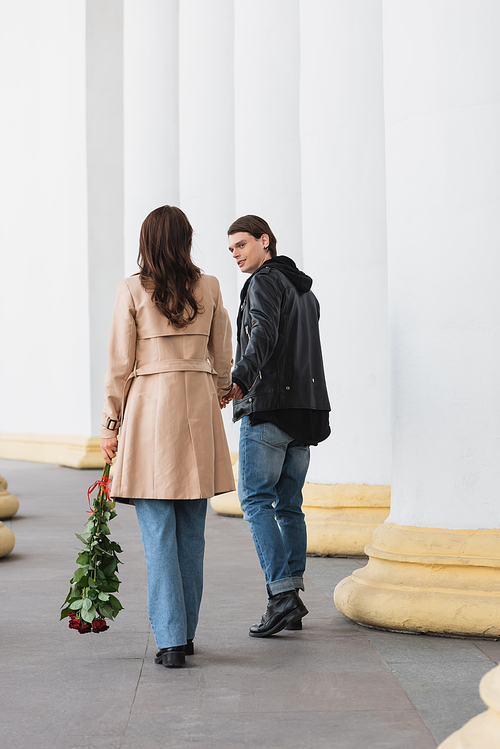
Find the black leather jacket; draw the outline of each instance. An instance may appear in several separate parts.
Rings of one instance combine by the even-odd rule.
[[[232,374],[233,381],[240,386],[244,394],[243,399],[233,401],[233,422],[253,412],[295,408],[330,411],[330,406],[325,379],[318,324],[320,313],[318,301],[311,291],[312,279],[297,268],[290,258],[281,256],[268,260],[254,272],[243,287],[237,326],[238,345],[236,355],[236,365]]]

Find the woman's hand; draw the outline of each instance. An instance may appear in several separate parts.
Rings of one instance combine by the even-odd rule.
[[[118,441],[116,437],[112,438],[101,438],[100,442],[100,446],[101,452],[106,463],[110,465],[112,464],[112,459],[116,456],[118,447]]]

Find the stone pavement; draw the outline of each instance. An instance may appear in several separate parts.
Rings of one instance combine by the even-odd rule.
[[[182,749],[195,746],[205,749],[262,749],[430,749],[474,715],[486,709],[478,696],[479,679],[500,660],[500,643],[383,633],[355,625],[336,611],[331,595],[337,582],[366,560],[309,558],[305,602],[310,611],[302,632],[285,632],[268,639],[253,639],[247,635],[248,625],[259,620],[266,603],[261,571],[244,520],[220,517],[210,511],[207,523],[206,581],[195,654],[183,670],[166,669],[154,664],[155,645],[147,619],[146,573],[135,509],[121,506],[111,525],[111,537],[123,546],[120,598],[125,608],[105,634],[80,635],[57,620],[75,565],[77,541],[73,534],[80,531],[86,521],[86,489],[98,476],[98,471],[81,471],[50,465],[0,460],[0,472],[20,501],[19,514],[9,522],[17,537],[13,554],[0,562],[0,749]]]

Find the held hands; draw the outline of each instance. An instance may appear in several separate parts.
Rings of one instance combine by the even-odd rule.
[[[112,438],[101,438],[100,442],[100,446],[101,452],[106,463],[110,465],[112,464],[112,459],[116,456],[118,447],[118,441],[116,437]]]
[[[226,395],[220,398],[220,408],[222,409],[226,407],[230,401],[234,399],[239,400],[243,398],[243,393],[240,387],[235,383],[233,383],[232,390]]]

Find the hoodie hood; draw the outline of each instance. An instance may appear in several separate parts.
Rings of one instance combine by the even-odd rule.
[[[304,293],[310,291],[312,284],[312,278],[307,275],[302,271],[298,269],[294,261],[290,258],[286,256],[278,256],[265,261],[255,273],[258,273],[261,268],[272,266],[277,267],[294,285],[299,293]]]
[[[266,261],[249,277],[242,288],[240,296],[241,302],[245,299],[249,283],[255,275],[256,275],[263,269],[270,266],[274,266],[288,278],[294,285],[299,293],[304,293],[310,291],[312,284],[312,278],[307,275],[302,271],[298,269],[294,261],[290,258],[286,256],[277,256]]]

